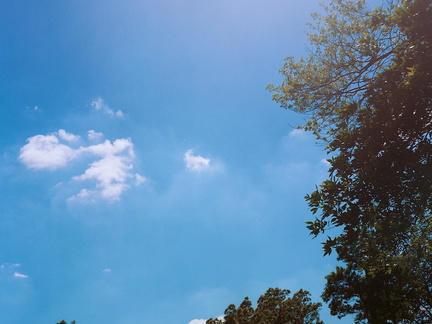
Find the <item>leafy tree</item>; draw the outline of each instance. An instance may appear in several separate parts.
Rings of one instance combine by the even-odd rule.
[[[290,297],[290,291],[285,289],[273,288],[269,288],[265,294],[258,299],[257,307],[253,308],[251,302],[247,296],[238,308],[231,303],[225,311],[224,321],[217,319],[211,319],[207,320],[206,324],[219,324],[223,323],[228,324],[323,324],[319,317],[320,303],[313,303],[310,298],[310,294],[306,291],[300,290]]]
[[[327,149],[332,156],[329,179],[306,198],[313,213],[319,215],[314,221],[308,222],[308,227],[314,236],[328,232],[336,226],[339,234],[324,241],[324,254],[330,254],[333,250],[345,265],[328,274],[323,299],[329,303],[333,315],[356,314],[356,322],[385,323],[432,323],[432,105],[432,2],[428,0],[400,0],[373,11],[368,10],[364,2],[335,0],[328,8],[328,17],[316,16],[318,33],[309,35],[315,51],[310,58],[296,63],[290,57],[282,71],[286,77],[283,85],[270,87],[274,92],[274,98],[287,108],[312,114],[311,119],[305,126],[328,144]]]
[[[273,99],[280,103],[282,107],[302,113],[310,114],[310,119],[305,126],[306,130],[312,130],[320,139],[323,134],[330,135],[335,131],[334,124],[338,122],[340,118],[349,118],[350,114],[363,103],[366,96],[365,92],[369,87],[375,76],[391,65],[395,47],[403,37],[397,25],[392,22],[392,12],[397,4],[386,6],[372,11],[367,8],[365,0],[354,1],[334,0],[328,5],[323,5],[327,15],[323,16],[317,13],[312,14],[315,24],[309,24],[311,31],[308,36],[311,47],[309,56],[300,58],[297,62],[290,56],[285,59],[285,64],[280,71],[285,78],[281,85],[277,86],[270,84],[268,89],[273,92]]]

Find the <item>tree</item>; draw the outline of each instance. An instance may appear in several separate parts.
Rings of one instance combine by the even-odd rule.
[[[333,126],[341,117],[348,118],[355,108],[360,107],[365,98],[365,93],[375,76],[391,65],[395,47],[403,37],[397,25],[393,24],[391,13],[398,4],[392,4],[372,11],[367,8],[365,0],[354,1],[334,0],[328,5],[322,5],[328,16],[323,16],[317,13],[312,14],[315,24],[309,24],[311,31],[308,36],[311,47],[309,56],[305,58],[301,57],[297,62],[290,56],[285,59],[284,67],[280,70],[284,77],[284,81],[278,86],[271,84],[267,88],[273,92],[273,99],[283,107],[302,113],[310,114],[310,119],[305,126],[306,130],[311,130],[320,138],[325,133],[330,136],[335,130]]]
[[[313,213],[320,215],[313,221],[307,223],[313,236],[331,232],[331,228],[339,228],[338,234],[327,238],[323,246],[325,255],[335,251],[339,259],[346,264],[328,275],[323,298],[329,303],[333,315],[356,314],[356,322],[383,323],[432,323],[432,313],[432,114],[432,2],[428,0],[413,0],[397,1],[374,11],[368,11],[364,3],[336,0],[330,5],[329,14],[324,18],[318,16],[318,34],[310,36],[313,44],[317,46],[316,56],[295,64],[291,58],[283,71],[287,77],[280,87],[270,87],[275,93],[274,98],[287,108],[312,113],[311,119],[305,126],[328,144],[326,149],[332,156],[329,178],[306,198]],[[364,47],[366,34],[372,35]],[[347,46],[340,42],[341,37],[348,41]],[[336,35],[339,29],[344,36]]]
[[[229,305],[225,312],[224,322],[219,319],[211,319],[207,320],[206,324],[218,324],[222,323],[229,324],[323,324],[319,317],[320,303],[312,303],[309,292],[300,290],[290,297],[290,291],[285,289],[273,288],[269,288],[265,294],[258,299],[257,307],[254,309],[251,302],[247,296],[238,308],[233,304]]]

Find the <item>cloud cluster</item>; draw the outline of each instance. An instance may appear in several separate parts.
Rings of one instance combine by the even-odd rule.
[[[210,167],[210,159],[203,158],[203,157],[198,155],[194,155],[193,149],[189,149],[184,155],[184,160],[186,164],[186,168],[190,170],[195,172],[199,172]]]
[[[92,101],[91,104],[90,104],[93,109],[101,111],[106,114],[111,116],[118,117],[123,117],[124,115],[124,113],[120,110],[115,111],[108,106],[101,97],[98,97],[98,98]]]
[[[47,135],[37,135],[32,137],[27,140],[28,143],[22,147],[20,151],[19,160],[30,169],[42,170],[44,169],[52,171],[70,165],[72,161],[83,155],[90,156],[93,160],[83,174],[75,176],[71,179],[77,181],[96,183],[92,189],[84,188],[77,194],[69,199],[72,200],[81,200],[94,201],[100,198],[112,201],[118,200],[123,192],[130,186],[130,180],[135,180],[135,184],[139,184],[145,182],[146,178],[138,174],[133,174],[133,161],[135,157],[133,142],[129,139],[118,139],[113,142],[106,140],[102,143],[86,146],[73,147],[73,144],[78,144],[81,138],[76,135],[68,133],[62,129],[57,132]],[[102,138],[103,134],[90,130],[88,133],[88,138],[94,141]]]
[[[70,133],[63,129],[46,135],[38,134],[27,139],[27,143],[21,147],[18,159],[29,169],[55,171],[64,168],[70,168],[77,161],[90,160],[87,168],[83,169],[82,173],[71,176],[70,180],[79,184],[80,188],[76,190],[75,194],[68,198],[68,202],[79,201],[93,202],[103,199],[109,201],[119,200],[122,194],[133,185],[138,185],[148,181],[144,176],[133,172],[135,155],[134,146],[131,140],[127,138],[117,139],[113,141],[104,140],[104,134],[93,130],[87,131],[87,138]],[[223,171],[223,165],[219,163],[195,154],[192,148],[184,153],[184,160],[186,169],[192,172],[199,173],[205,170],[214,171]],[[95,109],[108,109],[100,98],[92,103]]]
[[[18,263],[14,264],[9,263],[5,263],[1,265],[0,266],[0,270],[6,271],[8,273],[14,272],[12,274],[14,278],[26,279],[30,277],[15,270],[21,266],[22,265]]]

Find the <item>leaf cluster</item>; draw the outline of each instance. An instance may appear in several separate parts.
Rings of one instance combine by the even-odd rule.
[[[319,317],[320,303],[312,303],[309,292],[301,290],[295,293],[290,297],[290,291],[286,289],[273,288],[269,288],[265,294],[259,297],[256,308],[253,308],[250,300],[247,296],[237,308],[234,304],[229,305],[225,311],[225,316],[223,321],[219,319],[210,319],[205,322],[208,324],[299,324],[323,324]]]
[[[334,0],[328,5],[323,5],[326,15],[312,13],[313,23],[309,24],[311,29],[308,35],[310,46],[310,56],[302,57],[297,61],[292,57],[286,57],[284,66],[280,71],[285,78],[280,86],[271,84],[267,87],[273,94],[273,99],[284,108],[311,115],[309,121],[304,125],[304,129],[313,131],[318,138],[326,140],[335,130],[333,126],[338,119],[352,115],[352,111],[361,106],[365,93],[375,76],[391,64],[394,53],[394,49],[402,37],[397,25],[391,22],[392,18],[389,14],[397,4],[390,3],[387,7],[378,8],[373,11],[368,8],[365,0],[354,1]]]

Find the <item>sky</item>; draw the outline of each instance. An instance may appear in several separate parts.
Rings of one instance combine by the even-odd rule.
[[[312,239],[303,223],[312,219],[304,197],[326,178],[328,167],[323,145],[317,144],[312,135],[295,128],[307,118],[278,107],[265,87],[271,82],[278,84],[283,79],[279,73],[285,57],[308,55],[306,31],[310,13],[320,9],[316,0],[64,0],[0,1],[0,323],[16,324],[31,323],[55,324],[63,319],[81,324],[110,323],[204,324],[207,318],[220,316],[230,303],[239,304],[246,295],[254,301],[270,287],[289,289],[294,292],[301,288],[311,291],[313,301],[319,302],[325,281],[324,277],[337,265],[334,257],[323,257],[320,238]],[[351,323],[351,319],[338,320],[324,307],[320,316],[328,323]]]

